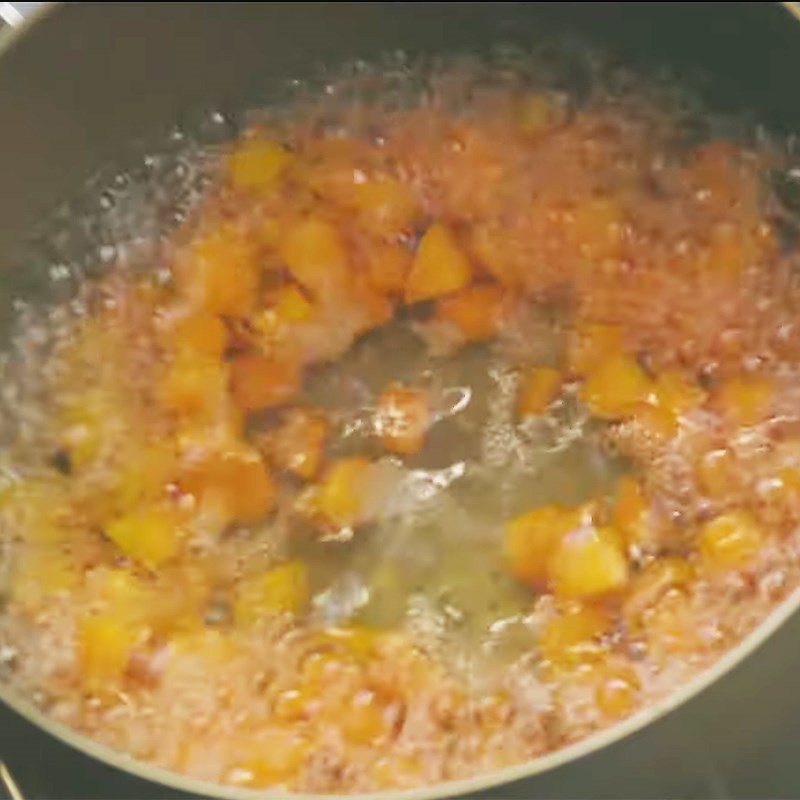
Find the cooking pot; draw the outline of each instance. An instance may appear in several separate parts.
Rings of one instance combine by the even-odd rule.
[[[18,4],[39,7],[24,21],[9,3],[0,3],[4,18],[20,24],[0,37],[0,320],[9,321],[14,297],[34,295],[42,283],[35,263],[27,261],[29,235],[60,201],[73,197],[100,166],[129,163],[175,124],[214,108],[241,109],[269,99],[269,87],[308,73],[311,66],[372,58],[388,51],[427,54],[483,51],[499,42],[527,46],[553,36],[574,35],[611,53],[621,63],[645,72],[667,65],[699,92],[711,108],[726,112],[749,112],[779,133],[800,132],[797,86],[800,73],[800,12],[793,3],[208,3]],[[800,701],[793,678],[800,666],[800,594],[796,593],[754,632],[710,669],[663,701],[613,727],[547,756],[471,779],[389,794],[414,800],[463,794],[474,796],[678,796],[693,784],[685,762],[693,760],[707,796],[800,794],[800,775],[793,776],[793,759],[773,760],[797,741]],[[268,793],[204,783],[130,760],[61,726],[0,684],[0,700],[43,730],[100,762],[193,795],[234,798],[265,797]],[[764,758],[774,771],[754,769]],[[0,730],[0,758],[6,744]]]

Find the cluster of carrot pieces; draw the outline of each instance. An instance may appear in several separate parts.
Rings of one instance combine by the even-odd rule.
[[[252,129],[226,155],[217,187],[171,245],[167,286],[125,277],[104,290],[112,300],[76,324],[72,338],[57,349],[53,467],[12,483],[0,499],[22,542],[11,593],[13,607],[34,618],[54,595],[71,597],[75,627],[75,680],[80,692],[109,705],[172,680],[193,656],[211,670],[236,669],[245,657],[237,639],[279,621],[301,627],[312,598],[309,568],[276,533],[273,549],[253,547],[246,533],[268,523],[285,534],[296,515],[321,537],[374,521],[374,452],[333,456],[338,423],[303,392],[310,370],[341,357],[360,336],[402,315],[445,335],[452,348],[491,342],[511,324],[521,304],[537,302],[559,310],[567,332],[557,360],[518,362],[517,422],[547,415],[566,397],[581,404],[602,436],[630,465],[613,494],[573,507],[543,504],[503,523],[502,548],[508,570],[544,609],[536,645],[545,682],[589,681],[601,722],[627,715],[642,699],[645,664],[621,657],[620,636],[667,657],[707,646],[693,626],[693,585],[756,572],[763,546],[783,536],[800,509],[800,452],[740,447],[742,430],[768,443],[788,389],[778,366],[795,351],[786,293],[771,296],[762,276],[780,272],[775,236],[756,206],[759,161],[731,146],[712,142],[672,165],[655,159],[657,142],[647,128],[604,111],[573,113],[543,94],[500,95],[488,115],[460,119],[433,108],[399,113],[387,121],[385,136],[327,136],[299,128],[290,136]],[[414,754],[390,748],[430,666],[415,666],[408,686],[380,684],[368,664],[386,650],[386,633],[345,627],[325,630],[289,685],[275,687],[269,712],[240,743],[219,778],[257,786],[281,783],[296,787],[325,725],[333,726],[376,770],[360,788],[423,781]],[[375,399],[371,428],[385,453],[402,460],[423,451],[436,415],[428,391],[410,383],[389,383]],[[188,749],[166,766],[192,771]],[[767,300],[756,308],[751,291],[757,284]]]

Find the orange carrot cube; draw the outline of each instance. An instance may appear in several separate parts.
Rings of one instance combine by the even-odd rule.
[[[182,316],[176,319],[171,326],[169,333],[173,347],[176,351],[199,357],[206,356],[212,359],[217,359],[221,358],[226,348],[228,340],[227,330],[220,317],[205,311],[201,310]]]
[[[370,463],[366,458],[353,457],[339,459],[328,468],[319,487],[316,502],[317,509],[327,521],[340,527],[352,527],[362,521],[365,501],[369,490],[368,477]]]
[[[199,501],[213,504],[226,514],[228,519],[248,523],[256,522],[263,517],[274,507],[276,494],[274,483],[261,458],[255,450],[241,446],[232,446],[226,449],[207,451],[189,461],[179,482],[182,488],[196,497]]]
[[[768,412],[773,391],[772,383],[766,378],[751,376],[740,376],[728,379],[718,389],[715,394],[715,401],[732,423],[738,426],[749,426],[763,420]]]
[[[260,279],[257,246],[248,238],[247,233],[227,223],[195,240],[187,252],[181,254],[175,268],[176,286],[199,307],[210,313],[225,316],[246,316],[252,308],[257,298]]]
[[[404,387],[400,385],[393,385],[382,392],[379,398],[375,422],[375,429],[386,449],[399,454],[410,455],[419,452],[423,447],[428,429],[431,423],[431,412],[428,394],[423,390]]]
[[[554,548],[561,537],[581,524],[582,518],[582,511],[555,505],[545,505],[514,518],[505,525],[504,550],[507,564],[512,574],[521,581],[535,586],[546,583],[548,576],[548,563]]]
[[[256,354],[243,354],[234,358],[231,363],[231,391],[233,399],[237,406],[246,411],[250,411],[282,405],[292,399],[300,389],[303,374],[297,365],[279,361]]]
[[[224,402],[226,384],[228,380],[227,366],[221,362],[195,358],[181,354],[169,368],[160,387],[161,400],[166,408],[182,416],[206,419],[213,417],[221,408]]]
[[[559,540],[548,563],[548,573],[555,592],[559,596],[580,598],[601,595],[621,589],[628,582],[629,570],[620,534],[614,528],[585,526],[569,533]]]
[[[79,661],[82,676],[86,684],[93,690],[101,690],[109,683],[119,680],[126,670],[130,656],[138,641],[140,633],[139,629],[108,615],[84,617],[79,623],[78,638]]]
[[[636,405],[648,402],[653,392],[653,386],[650,378],[633,358],[621,355],[607,357],[592,370],[581,388],[580,395],[593,415],[603,418],[617,418],[630,414]]]
[[[436,298],[463,289],[471,280],[472,270],[469,260],[458,244],[455,237],[444,225],[438,223],[431,226],[421,239],[405,284],[405,299],[408,304]]]
[[[367,274],[370,284],[379,291],[385,294],[400,294],[404,288],[407,276],[411,266],[411,256],[402,246],[377,241],[369,243],[364,253]]]
[[[562,376],[558,369],[548,367],[535,367],[526,371],[519,388],[517,400],[517,413],[520,417],[542,415],[558,395],[562,384]]]
[[[287,415],[280,426],[275,432],[270,445],[270,454],[273,460],[279,467],[308,481],[316,476],[322,466],[324,445],[328,427],[323,417],[305,409],[293,409]]]
[[[584,664],[596,661],[603,655],[602,636],[611,628],[611,621],[601,610],[576,603],[569,603],[554,616],[546,621],[539,634],[538,645],[542,658],[548,666],[560,669],[571,669]]]
[[[435,317],[452,323],[461,333],[466,342],[489,340],[497,331],[497,326],[501,318],[504,295],[501,289],[495,285],[483,284],[470,287],[449,296],[439,299],[436,306]]]
[[[308,217],[292,225],[284,236],[279,249],[280,254],[293,278],[314,294],[323,295],[332,289],[346,284],[348,276],[349,262],[347,250],[338,229],[328,221],[317,217]]]
[[[106,535],[129,557],[152,569],[160,566],[177,555],[180,547],[181,525],[177,516],[172,510],[155,507],[150,509],[135,511],[108,524],[105,529]]]
[[[396,180],[386,179],[353,184],[350,205],[356,212],[356,219],[362,229],[377,236],[390,237],[412,228],[419,214],[418,206],[411,190],[405,185]]]
[[[575,330],[571,334],[568,346],[567,359],[572,372],[578,375],[585,375],[597,367],[598,363],[622,352],[623,346],[622,332],[618,327],[609,325],[590,323],[579,323]]]
[[[699,534],[699,547],[704,563],[715,568],[726,569],[736,569],[745,567],[761,548],[765,538],[761,525],[746,511],[731,511],[715,518],[703,526]]]
[[[292,160],[292,155],[278,143],[265,139],[249,139],[238,143],[235,149],[228,158],[228,167],[231,184],[238,189],[264,192],[274,188],[280,176]]]
[[[237,586],[233,609],[236,623],[245,626],[253,625],[265,616],[277,614],[299,614],[308,602],[309,594],[307,569],[304,563],[296,559],[273,567],[264,573],[244,578]]]

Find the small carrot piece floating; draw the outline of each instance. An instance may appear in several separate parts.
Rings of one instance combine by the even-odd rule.
[[[519,389],[517,401],[517,412],[519,416],[530,416],[543,414],[558,395],[561,388],[562,380],[561,373],[557,369],[549,367],[534,367],[527,371],[523,378]]]
[[[327,426],[323,417],[311,411],[297,408],[290,411],[274,434],[269,449],[270,455],[277,466],[306,480],[312,479],[319,471],[322,465],[324,444],[327,432]]]
[[[428,429],[431,423],[431,412],[428,394],[423,390],[394,385],[386,389],[379,397],[375,423],[375,428],[387,450],[404,455],[410,455],[418,452],[422,449]]]
[[[370,463],[368,459],[360,457],[338,459],[332,464],[325,473],[322,481],[318,488],[316,499],[316,507],[326,521],[341,527],[351,527],[362,521],[362,516],[368,488],[367,479]]]

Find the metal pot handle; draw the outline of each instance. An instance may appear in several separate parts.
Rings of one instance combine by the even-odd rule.
[[[20,24],[25,18],[28,15],[44,3],[38,2],[0,2],[0,27],[3,22],[13,27]]]
[[[4,763],[0,760],[0,795],[5,795],[10,800],[25,800],[17,784]]]

